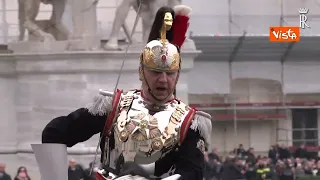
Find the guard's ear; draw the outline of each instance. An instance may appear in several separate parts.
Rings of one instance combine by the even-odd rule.
[[[142,81],[144,80],[143,70],[142,66],[139,66],[139,80]]]
[[[139,80],[142,81],[144,80],[143,69],[143,64],[142,66],[143,58],[143,53],[141,53],[140,55],[140,59],[139,74]]]
[[[176,85],[177,85],[180,75],[180,71],[179,69],[176,79]]]

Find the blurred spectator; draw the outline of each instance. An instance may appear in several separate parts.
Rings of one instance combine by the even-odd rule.
[[[6,173],[5,168],[6,170],[6,165],[1,163],[0,164],[0,180],[11,180],[11,176]]]
[[[271,159],[273,164],[277,164],[276,163],[278,156],[278,151],[276,146],[271,146],[271,148],[269,150],[268,154],[268,158],[270,158]]]
[[[22,166],[20,166],[17,171],[17,173],[14,179],[15,180],[31,180],[31,179],[28,174],[26,167]]]
[[[89,165],[89,166],[85,171],[85,180],[96,180],[95,173],[95,169],[91,167],[95,166],[94,165],[92,161]],[[92,168],[92,173],[91,171]]]
[[[283,165],[280,169],[279,178],[279,180],[294,180],[294,174],[292,170],[292,166],[291,168],[290,165],[287,161],[286,163],[285,161],[284,166]]]
[[[247,150],[247,161],[250,162],[255,163],[256,162],[256,158],[254,154],[254,148],[250,147],[252,148],[249,148],[248,152]]]
[[[257,180],[271,180],[272,176],[272,172],[270,168],[267,163],[266,158],[262,159],[260,159],[257,165],[258,166],[257,169]]]
[[[257,176],[256,167],[255,169],[255,164],[251,162],[250,162],[246,164],[246,169],[245,178],[248,180],[256,180]]]
[[[213,148],[211,153],[208,154],[209,160],[214,160],[215,159],[219,161],[220,161],[217,150],[217,148]]]
[[[302,162],[300,158],[296,158],[295,163],[295,176],[298,178],[306,175],[305,174],[305,173]]]
[[[214,176],[214,172],[213,163],[212,164],[213,160],[210,160],[208,155],[206,152],[204,155],[205,164],[204,167],[204,172],[203,177],[204,175],[204,180],[212,180]]]
[[[243,168],[236,157],[232,156],[228,157],[227,156],[226,160],[223,165],[222,168],[221,180],[241,180],[246,178],[244,176],[245,172]]]
[[[239,144],[238,150],[237,148],[236,150],[236,154],[239,158],[243,159],[246,155],[246,151],[243,146],[243,144]]]
[[[306,175],[312,175],[313,174],[312,169],[313,171],[312,162],[313,161],[307,161],[304,166],[304,171]]]
[[[86,176],[84,171],[81,165],[77,164],[77,162],[73,159],[72,158],[69,162],[68,175],[68,180],[85,180],[86,178]]]
[[[308,152],[305,148],[304,144],[303,144],[295,151],[294,156],[294,157],[299,158],[303,158],[301,159],[307,158],[305,159],[309,158]]]
[[[279,159],[281,159],[281,160],[290,158],[290,154],[289,150],[285,144],[282,144],[281,147],[278,148],[279,155]]]

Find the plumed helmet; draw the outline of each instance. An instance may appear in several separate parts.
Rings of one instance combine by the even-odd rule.
[[[151,29],[148,40],[149,42],[145,47],[142,53],[141,58],[141,65],[152,70],[165,72],[170,71],[176,71],[180,70],[181,64],[180,49],[185,39],[185,35],[187,31],[189,24],[189,16],[191,12],[191,8],[183,5],[179,5],[172,8],[166,6],[162,7],[157,11],[156,16]]]
[[[167,7],[162,7],[157,11],[156,16],[151,29],[148,40],[149,43],[145,46],[141,54],[140,59],[140,66],[144,67],[139,69],[139,76],[140,80],[148,86],[148,90],[151,95],[154,99],[158,100],[153,94],[148,83],[144,77],[144,74],[143,68],[148,68],[149,69],[154,71],[163,72],[178,72],[176,80],[176,84],[177,84],[179,77],[181,65],[180,49],[184,42],[186,37],[186,33],[189,25],[189,16],[191,12],[191,8],[183,5],[178,5],[173,8]],[[175,95],[175,88],[172,93]],[[171,96],[170,93],[167,98]]]
[[[167,35],[169,35],[172,30],[172,28],[174,17],[174,9],[167,7],[161,7],[157,12],[149,37],[149,43],[145,47],[142,53],[141,58],[141,65],[151,70],[163,72],[172,71],[178,71],[180,68],[180,53],[178,47],[171,43],[170,41],[172,38],[167,39]]]
[[[166,72],[171,71],[178,71],[180,68],[180,61],[181,63],[180,54],[178,48],[174,45],[164,40],[153,40],[146,45],[142,54],[141,63],[144,67],[148,68],[155,71],[162,71]]]

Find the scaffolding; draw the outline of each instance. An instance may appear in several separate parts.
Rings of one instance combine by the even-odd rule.
[[[230,91],[226,98],[227,98],[228,103],[197,104],[193,104],[197,109],[209,112],[216,112],[212,113],[213,119],[220,120],[233,120],[234,142],[234,148],[237,148],[239,142],[237,142],[238,132],[238,120],[265,120],[265,119],[277,121],[289,121],[290,119],[291,109],[320,109],[320,102],[301,101],[299,102],[290,102],[287,100],[287,96],[284,91],[284,86],[285,82],[284,75],[284,65],[291,52],[295,45],[295,43],[291,43],[287,44],[282,44],[284,50],[279,59],[281,63],[281,86],[282,92],[281,97],[282,97],[280,102],[262,102],[264,103],[253,102],[239,103],[236,98],[236,95]],[[239,28],[242,32],[242,35],[238,37],[237,41],[230,53],[228,58],[229,68],[229,74],[230,88],[231,86],[231,82],[234,80],[233,75],[232,63],[237,60],[237,55],[243,44],[246,39],[248,34],[246,30],[241,28],[233,19],[232,8],[231,9],[232,0],[228,0],[228,7],[229,35],[232,35],[232,26]],[[308,139],[291,140],[288,134],[300,130],[298,129],[294,129],[278,127],[277,123],[276,134],[276,142],[284,143],[288,145],[296,145],[299,143],[304,143],[308,144],[309,141],[316,142],[312,145],[317,147],[319,139]],[[282,26],[287,25],[285,20],[283,0],[281,0],[280,5],[281,13],[279,19],[279,25]],[[285,136],[278,135],[282,131],[286,131]],[[299,131],[308,131],[308,128],[303,128]],[[249,110],[249,113],[243,113],[242,110]],[[266,110],[266,113],[258,112],[260,110]],[[219,111],[223,111],[225,113],[216,113]],[[318,128],[314,128],[311,130],[318,130]],[[251,111],[255,111],[258,113],[255,113]],[[270,113],[271,111],[275,113]]]

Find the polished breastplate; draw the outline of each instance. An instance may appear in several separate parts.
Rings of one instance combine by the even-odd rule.
[[[124,157],[124,161],[134,161],[140,163],[150,163],[155,161],[178,145],[179,141],[179,135],[182,123],[186,117],[190,109],[187,105],[177,100],[173,100],[163,105],[159,106],[151,105],[143,99],[139,91],[130,91],[121,95],[121,98],[118,117],[115,122],[114,126],[115,140],[115,156],[118,157],[121,155]]]

